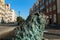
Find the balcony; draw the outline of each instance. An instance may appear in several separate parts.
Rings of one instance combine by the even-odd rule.
[[[5,10],[5,6],[4,5],[0,5],[0,9]]]
[[[5,17],[8,17],[8,15],[5,15]]]

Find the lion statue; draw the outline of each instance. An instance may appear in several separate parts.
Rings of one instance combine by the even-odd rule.
[[[29,15],[29,16],[26,21],[26,22],[23,23],[22,26],[18,27],[18,29],[16,29],[16,33],[15,38],[12,39],[14,40],[42,40],[42,36],[44,36],[42,34],[45,29],[45,26],[47,22],[46,21],[46,16],[42,13],[37,14],[39,13],[37,13],[33,15]]]

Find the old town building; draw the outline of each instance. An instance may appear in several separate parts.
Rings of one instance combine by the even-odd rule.
[[[39,12],[43,12],[44,14],[48,16],[49,23],[52,24],[53,23],[60,24],[60,0],[39,0],[35,3],[34,3],[33,7],[29,10],[31,11],[31,9],[33,9],[33,13],[37,13],[39,10]]]
[[[5,4],[4,1],[6,0],[0,0],[0,23],[5,23],[16,22],[16,15],[15,11],[12,11],[14,10],[10,8],[10,4]],[[12,22],[12,20],[13,20],[13,21]]]

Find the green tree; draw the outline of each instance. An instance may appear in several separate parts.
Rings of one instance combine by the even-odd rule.
[[[21,22],[26,21],[20,16],[17,17],[17,22]]]

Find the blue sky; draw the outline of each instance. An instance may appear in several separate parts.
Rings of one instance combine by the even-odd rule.
[[[29,10],[33,5],[36,1],[37,0],[5,0],[5,4],[10,4],[12,9],[14,9],[16,12],[17,16],[19,16],[18,11],[20,11],[20,16],[24,18],[25,20],[29,14]]]

